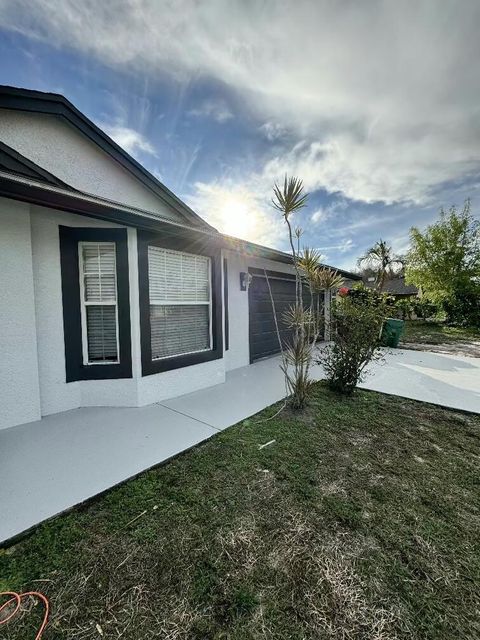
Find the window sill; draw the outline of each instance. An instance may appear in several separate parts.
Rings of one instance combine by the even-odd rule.
[[[222,358],[222,351],[217,349],[218,350],[208,350],[186,354],[147,361],[142,361],[142,375],[146,376],[167,371],[190,366]]]

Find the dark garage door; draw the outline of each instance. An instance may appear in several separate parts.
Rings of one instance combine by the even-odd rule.
[[[261,270],[251,269],[250,274],[252,278],[248,288],[249,302],[249,326],[250,348],[250,362],[280,352],[278,337],[276,330],[270,295],[266,278]],[[283,312],[295,303],[295,279],[276,272],[267,272],[269,276],[269,282],[275,303],[275,307],[282,341],[290,337],[291,331],[285,325],[282,318]]]

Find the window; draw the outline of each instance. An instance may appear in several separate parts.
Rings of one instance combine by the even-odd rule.
[[[153,246],[148,246],[148,257],[151,349],[152,361],[185,354],[209,351],[212,347],[211,259],[207,257]]]
[[[79,263],[82,331],[83,365],[102,364],[119,363],[118,322],[116,268],[116,259],[115,242],[79,242]]]
[[[61,225],[59,229],[60,259],[62,286],[63,321],[65,352],[65,382],[81,380],[100,380],[126,378],[132,377],[128,242],[127,230],[123,228],[69,227]]]

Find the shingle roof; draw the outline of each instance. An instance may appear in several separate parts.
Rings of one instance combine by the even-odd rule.
[[[398,276],[386,280],[383,288],[383,292],[393,295],[416,295],[418,292],[418,288],[413,285],[408,285],[406,284],[403,276]],[[375,288],[375,282],[367,282],[363,283],[369,288]]]

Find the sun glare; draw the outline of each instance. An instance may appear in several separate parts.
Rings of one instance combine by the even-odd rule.
[[[221,209],[221,214],[223,222],[223,230],[226,234],[241,238],[245,238],[253,228],[253,213],[248,206],[246,202],[237,197],[229,197],[225,202]]]

